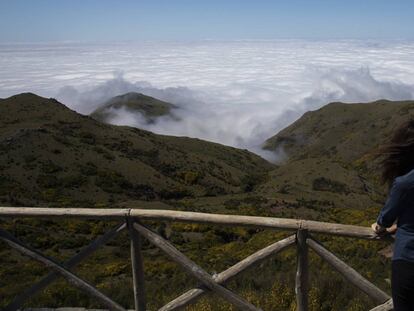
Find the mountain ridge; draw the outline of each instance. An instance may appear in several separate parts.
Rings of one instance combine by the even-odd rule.
[[[336,206],[354,206],[362,208],[368,206],[377,206],[383,202],[386,186],[381,183],[380,148],[391,136],[396,127],[414,116],[414,101],[396,101],[380,100],[369,103],[355,103],[351,104],[336,102],[330,103],[314,111],[306,112],[302,117],[264,142],[264,148],[268,150],[282,149],[287,155],[288,159],[271,173],[270,181],[261,188],[266,193],[276,192],[289,193],[291,197],[303,197],[309,199],[315,198],[335,202]]]
[[[245,187],[250,187],[249,171],[265,174],[272,165],[258,156],[244,150],[191,138],[159,135],[140,129],[101,123],[88,116],[79,115],[54,99],[46,99],[30,93],[26,93],[0,100],[0,147],[3,152],[0,156],[1,170],[1,183],[4,187],[0,194],[3,202],[8,202],[7,189],[13,189],[13,197],[29,204],[53,202],[69,204],[72,197],[87,205],[91,204],[88,199],[92,191],[94,203],[135,199],[148,200],[223,194],[243,192]]]
[[[56,100],[39,97],[33,94],[22,94],[0,101],[0,205],[16,206],[99,207],[155,208],[314,220],[367,226],[375,219],[386,191],[376,182],[375,163],[368,152],[404,118],[412,115],[411,104],[381,108],[386,111],[373,115],[374,127],[354,120],[364,119],[364,115],[341,104],[334,104],[315,112],[310,112],[276,135],[276,148],[283,146],[289,155],[287,161],[276,166],[247,151],[190,138],[159,135],[135,128],[105,124],[72,111]],[[203,225],[145,221],[145,225],[155,230],[208,271],[219,271],[286,236],[286,232]],[[30,245],[63,262],[77,253],[80,249],[115,225],[111,222],[65,219],[46,220],[21,218],[0,220],[2,227]],[[121,233],[118,241],[102,246],[99,251],[78,267],[76,273],[116,301],[126,306],[134,306],[133,293],[125,290],[132,284],[130,265],[130,246],[128,238]],[[288,250],[256,269],[264,269],[266,273],[255,270],[246,272],[232,287],[273,310],[273,306],[280,306],[280,310],[290,309],[295,303],[294,288],[295,250]],[[142,245],[147,293],[150,298],[148,308],[156,310],[189,287],[192,281],[154,247],[144,241]],[[373,305],[367,297],[344,283],[341,277],[310,256],[312,301],[316,307],[323,303],[325,308],[339,310],[345,306],[357,310],[364,310]],[[385,279],[389,262],[377,254],[386,245],[358,239],[345,244],[343,238],[323,238],[324,245],[382,289],[389,289]],[[0,297],[0,306],[5,306],[18,293],[33,284],[45,270],[6,247],[0,247]],[[63,280],[57,280],[53,285],[30,300],[30,307],[62,305],[95,308],[101,307],[86,295],[76,292]],[[353,144],[363,137],[370,137],[376,128],[382,128],[376,139],[342,157],[330,150],[332,146],[353,149]],[[207,298],[195,305],[193,309],[223,310],[223,302]],[[346,119],[337,118],[346,109]],[[397,111],[389,119],[380,119]],[[326,113],[327,120],[321,122]]]
[[[135,92],[129,92],[113,97],[102,104],[94,111],[89,115],[93,118],[101,122],[109,123],[112,119],[116,118],[118,111],[124,110],[129,113],[139,113],[144,117],[147,123],[153,123],[158,118],[167,116],[176,118],[173,113],[173,110],[179,108],[177,106],[150,96]]]

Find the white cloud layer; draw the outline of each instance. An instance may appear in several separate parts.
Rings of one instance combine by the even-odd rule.
[[[30,91],[46,97],[55,97],[76,111],[86,114],[91,112],[110,97],[132,91],[136,91],[174,103],[180,107],[176,112],[181,121],[166,117],[149,124],[139,115],[132,115],[127,111],[119,109],[111,122],[141,127],[158,133],[196,137],[250,150],[273,160],[281,157],[261,150],[261,144],[268,138],[309,110],[316,109],[331,101],[362,102],[384,98],[393,100],[414,98],[414,42],[393,41],[389,42],[345,40],[334,41],[277,40],[273,41],[238,41],[224,42],[206,41],[181,43],[170,42],[100,45],[67,43],[63,44],[11,45],[0,45],[0,97],[6,97],[17,93]]]

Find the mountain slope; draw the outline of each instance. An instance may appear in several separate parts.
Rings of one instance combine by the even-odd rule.
[[[380,174],[378,151],[379,146],[383,144],[397,126],[410,118],[414,117],[414,101],[406,101],[394,102],[382,100],[370,103],[356,104],[332,103],[327,105],[318,110],[306,113],[294,123],[266,141],[265,148],[271,150],[283,149],[287,154],[289,160],[271,173],[271,181],[264,186],[261,190],[267,193],[275,192],[290,197],[311,199],[320,201],[332,206],[365,207],[382,202],[385,188],[380,182],[379,178]]]
[[[268,162],[250,152],[196,139],[157,135],[140,129],[103,124],[89,117],[80,115],[53,99],[47,99],[28,93],[0,100],[0,204],[24,205],[55,204],[61,205],[76,204],[86,206],[131,200],[156,200],[203,196],[243,192],[250,189],[257,178],[250,175],[263,175],[272,167]]]
[[[178,107],[174,105],[140,93],[132,92],[114,97],[106,102],[99,108],[94,111],[90,116],[95,119],[102,122],[109,122],[116,116],[118,112],[123,110],[129,113],[140,113],[149,123],[154,122],[156,118],[163,116],[172,116],[172,110]]]
[[[352,162],[380,144],[391,134],[394,128],[414,115],[414,101],[405,101],[395,102],[382,100],[377,102],[358,104],[331,103],[318,110],[305,113],[301,118],[288,127],[266,141],[265,148],[273,150],[283,146],[289,157],[295,159],[305,157],[324,157],[335,158],[344,162]]]
[[[141,207],[154,201],[185,197],[181,200],[166,201],[176,209],[208,212],[219,206],[220,212],[320,220],[368,226],[375,218],[377,209],[361,209],[375,203],[375,196],[381,194],[376,185],[369,155],[378,143],[370,141],[362,147],[352,148],[365,127],[364,116],[359,109],[349,115],[359,127],[343,129],[349,122],[340,122],[340,111],[363,105],[334,104],[307,114],[273,140],[280,141],[268,148],[285,148],[290,157],[284,164],[276,168],[260,158],[248,152],[195,139],[163,136],[133,128],[107,125],[71,111],[55,100],[42,98],[32,94],[23,94],[0,101],[0,205],[37,205],[120,206]],[[289,233],[271,230],[158,222],[145,222],[208,271],[220,271],[260,249],[285,237]],[[64,220],[15,219],[2,221],[2,227],[30,245],[63,262],[115,224],[108,222],[85,220]],[[76,269],[77,274],[94,285],[105,294],[128,308],[133,308],[134,298],[131,290],[130,249],[129,239],[125,231],[116,240],[105,245]],[[277,306],[285,311],[295,305],[294,284],[295,250],[291,249],[242,276],[232,287],[268,311]],[[142,246],[147,294],[150,299],[148,309],[156,310],[195,283],[154,246],[144,242]],[[314,308],[321,306],[334,310],[363,310],[373,307],[373,302],[361,292],[348,286],[341,277],[310,255],[310,289]],[[384,243],[321,236],[324,245],[382,289],[390,291],[385,279],[391,264],[378,255],[378,250],[384,247]],[[0,307],[4,306],[48,270],[19,254],[4,245],[0,245],[0,298]],[[58,280],[27,303],[32,307],[63,305],[102,308],[95,300],[75,290],[63,280]],[[213,297],[200,300],[192,310],[222,310],[228,306]],[[396,106],[373,106],[375,110],[383,110],[391,116],[390,122],[401,122],[394,118]],[[333,147],[347,149],[348,156],[326,151]],[[411,114],[411,106],[404,103],[401,108]],[[368,127],[366,136],[374,135],[380,142],[384,138],[375,136]],[[373,119],[376,128],[382,116]],[[260,183],[269,170],[271,177]],[[389,123],[390,131],[397,123]],[[350,137],[340,145],[344,136]],[[331,207],[350,207],[345,209]]]

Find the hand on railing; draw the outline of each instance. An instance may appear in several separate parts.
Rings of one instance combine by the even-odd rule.
[[[394,223],[391,227],[387,228],[382,226],[375,222],[375,223],[372,224],[371,227],[376,234],[380,236],[387,235],[387,234],[392,235],[396,233],[397,229],[397,224]]]

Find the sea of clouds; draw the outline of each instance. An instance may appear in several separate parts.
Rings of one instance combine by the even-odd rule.
[[[89,114],[111,97],[133,91],[140,92],[172,103],[180,107],[174,112],[178,118],[163,117],[150,124],[142,116],[123,109],[117,110],[111,122],[115,124],[130,125],[164,134],[195,137],[250,150],[274,161],[280,160],[282,155],[261,150],[263,142],[294,121],[306,111],[317,109],[332,101],[355,102],[366,102],[384,98],[392,100],[414,99],[414,42],[401,41],[351,40],[332,40],[316,41],[304,40],[234,41],[219,42],[209,40],[193,42],[158,42],[99,44],[75,43],[21,44],[0,44],[0,97],[6,97],[23,92],[33,92],[43,96],[56,98],[71,108],[83,114]]]

